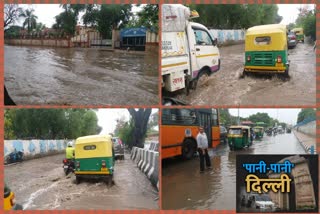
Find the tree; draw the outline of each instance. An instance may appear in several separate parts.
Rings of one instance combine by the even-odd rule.
[[[22,13],[22,9],[16,4],[5,4],[4,7],[4,29],[5,29],[10,25],[14,24],[19,18],[21,13]]]
[[[96,134],[100,133],[101,129],[97,124],[97,116],[93,110],[85,109],[11,109],[6,111],[5,116],[5,128],[6,132],[5,139],[25,139],[29,138],[40,139],[74,139],[81,136]]]
[[[261,113],[259,112],[255,114],[249,116],[249,120],[255,123],[259,122],[263,122],[268,126],[270,126],[272,122],[272,118],[266,113]]]
[[[138,18],[137,25],[138,26],[143,26],[151,30],[158,31],[158,18],[159,8],[158,4],[146,4],[142,9],[142,10],[137,13]]]
[[[303,7],[299,8],[299,14],[297,19],[296,20],[296,27],[301,27],[304,29],[304,33],[306,36],[310,36],[314,41],[316,38],[316,7],[313,7],[315,8],[310,10],[306,7]]]
[[[149,108],[145,109],[141,108],[136,111],[135,109],[131,108],[128,109],[128,110],[132,118],[132,123],[133,127],[131,139],[129,141],[129,148],[131,148],[134,146],[136,146],[142,148],[144,147],[144,140],[146,135],[149,118],[151,114],[151,108]]]
[[[254,4],[230,4],[210,5],[198,4],[196,5],[190,5],[190,8],[198,11],[200,16],[198,19],[199,22],[210,28],[221,29],[231,29],[248,28],[257,25],[280,23],[282,19],[282,17],[278,15],[278,9],[277,5],[261,4],[260,5]]]
[[[97,15],[97,28],[103,38],[111,38],[112,36],[112,30],[117,29],[119,29],[123,27],[129,22],[130,18],[132,15],[131,8],[132,6],[128,4],[121,5],[113,4],[103,4],[100,9]]]
[[[22,12],[19,16],[25,19],[23,23],[23,27],[27,26],[27,29],[29,33],[34,29],[36,28],[37,21],[36,20],[38,17],[37,16],[33,14],[34,10],[35,9],[26,9],[26,10]]]
[[[297,123],[299,123],[305,120],[311,119],[309,120],[316,119],[316,110],[311,108],[306,108],[308,109],[303,109],[299,112],[297,120]]]
[[[70,36],[73,36],[75,33],[78,20],[79,13],[84,10],[86,6],[83,4],[61,4],[63,5],[59,5],[65,10],[63,12],[56,16],[55,17],[56,21],[52,28],[59,30],[60,30]]]

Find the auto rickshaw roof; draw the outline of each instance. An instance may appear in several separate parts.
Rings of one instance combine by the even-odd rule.
[[[285,34],[286,36],[286,31],[282,30],[283,29],[273,28],[274,29],[260,28],[262,29],[256,28],[258,29],[252,29],[247,31],[246,36],[255,35],[263,35],[280,34]]]
[[[234,125],[236,126],[230,126],[229,129],[250,129],[250,127],[248,126]]]
[[[83,144],[91,143],[106,142],[111,142],[109,143],[113,142],[111,140],[111,136],[109,135],[88,135],[90,136],[85,136],[77,138],[75,143],[76,145]]]
[[[252,127],[255,128],[264,129],[264,127],[258,126],[254,126],[256,127]]]
[[[252,27],[247,30],[247,32],[253,32],[267,30],[267,31],[271,31],[275,29],[278,29],[285,32],[287,31],[286,25],[278,24],[270,24],[268,25],[260,25]]]
[[[294,28],[290,31],[303,31],[303,28]]]

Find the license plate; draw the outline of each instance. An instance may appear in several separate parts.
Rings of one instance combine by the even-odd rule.
[[[69,167],[67,166],[62,167],[66,169]]]

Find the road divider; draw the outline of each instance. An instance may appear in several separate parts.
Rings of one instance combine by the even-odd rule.
[[[159,152],[140,148],[136,147],[133,147],[131,153],[131,159],[136,163],[138,168],[146,175],[152,184],[153,185],[159,190]]]

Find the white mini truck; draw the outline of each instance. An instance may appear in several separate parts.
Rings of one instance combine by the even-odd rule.
[[[189,20],[200,16],[196,11],[190,11],[189,8],[182,5],[172,4],[164,4],[162,7],[162,62],[161,66],[162,78],[162,85],[166,91],[173,92],[182,89],[186,89],[187,94],[190,88],[195,89],[198,81],[200,82],[205,78],[220,69],[220,54],[217,45],[217,40],[213,38],[206,27],[198,23],[192,22]]]

